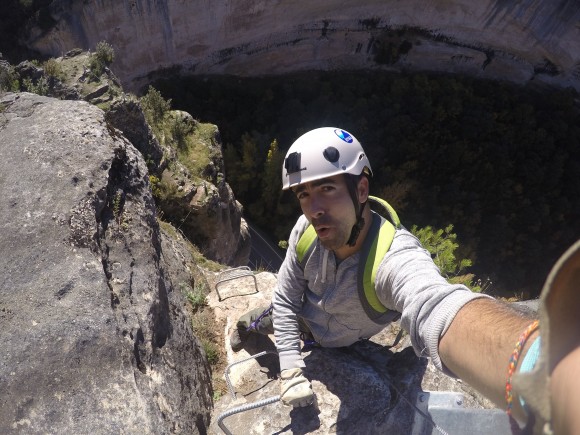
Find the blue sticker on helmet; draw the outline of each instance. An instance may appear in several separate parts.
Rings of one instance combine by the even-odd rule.
[[[348,143],[352,143],[354,139],[353,138],[349,133],[343,130],[339,129],[335,129],[334,132],[340,139]]]

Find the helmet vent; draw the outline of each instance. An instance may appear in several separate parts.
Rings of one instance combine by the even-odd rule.
[[[339,150],[334,147],[331,146],[326,148],[323,152],[323,156],[324,156],[326,160],[332,163],[336,163],[339,159],[340,155]]]

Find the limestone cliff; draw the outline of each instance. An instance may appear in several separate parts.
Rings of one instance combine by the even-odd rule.
[[[0,341],[3,347],[0,358],[0,433],[37,433],[205,433],[212,404],[210,370],[200,342],[194,337],[180,282],[192,284],[193,277],[185,272],[195,264],[160,230],[143,157],[124,136],[107,121],[102,110],[84,101],[64,101],[27,93],[0,95],[0,223]]]
[[[392,0],[292,2],[253,0],[224,1],[140,0],[112,1],[54,0],[49,9],[55,24],[49,31],[36,27],[29,31],[27,45],[47,55],[58,56],[75,47],[94,48],[99,40],[107,40],[116,49],[117,57],[113,67],[126,89],[134,90],[150,81],[152,76],[166,73],[258,75],[287,73],[300,70],[381,69],[392,71],[416,70],[464,73],[484,78],[503,79],[521,83],[532,80],[580,89],[580,30],[577,24],[580,17],[580,4],[572,0],[558,0],[507,2],[498,0],[475,2],[465,0],[403,1]]]

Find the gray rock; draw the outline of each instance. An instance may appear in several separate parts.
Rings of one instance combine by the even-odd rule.
[[[212,404],[209,369],[202,349],[193,335],[189,318],[185,313],[183,295],[176,290],[171,272],[181,260],[160,234],[143,158],[121,134],[106,122],[101,109],[81,101],[64,101],[23,93],[0,96],[0,253],[0,343],[0,433],[86,434],[133,433],[205,433]]]
[[[512,307],[523,314],[534,317],[537,317],[540,304],[540,299],[532,299],[530,300],[526,300],[514,302],[510,304]]]
[[[422,71],[467,74],[479,78],[510,81],[522,84],[530,81],[580,89],[578,66],[580,46],[577,42],[578,5],[572,1],[550,0],[518,3],[489,0],[474,3],[469,0],[440,0],[427,3],[421,0],[367,0],[363,2],[341,2],[334,0],[279,2],[252,0],[231,4],[224,2],[209,2],[202,7],[196,2],[161,1],[152,6],[145,2],[89,2],[78,0],[53,0],[47,8],[55,24],[49,29],[33,27],[22,36],[28,47],[45,55],[56,56],[75,47],[92,48],[105,38],[115,49],[114,70],[127,90],[139,90],[157,77],[175,76],[179,74],[258,76],[314,70],[332,71],[345,70],[381,70],[393,72]]]
[[[147,161],[151,161],[152,166],[160,172],[165,168],[161,164],[163,156],[163,149],[153,134],[150,127],[147,123],[139,102],[133,98],[127,98],[123,97],[112,102],[105,115],[108,122],[123,133],[123,134],[141,153]]]

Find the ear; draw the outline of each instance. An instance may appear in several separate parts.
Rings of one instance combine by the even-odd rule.
[[[367,177],[366,176],[362,176],[360,180],[358,182],[357,189],[359,202],[362,204],[368,200],[369,192],[369,181]]]

